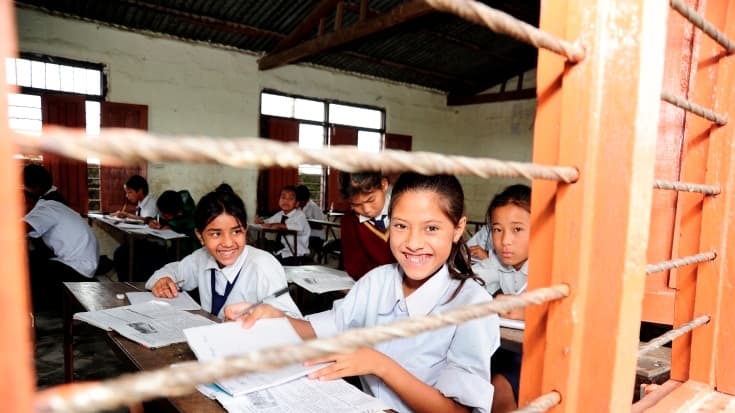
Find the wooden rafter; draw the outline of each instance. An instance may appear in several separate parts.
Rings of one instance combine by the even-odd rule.
[[[341,0],[324,0],[317,5],[307,17],[282,40],[274,47],[271,53],[277,53],[295,45],[301,41],[314,29],[319,25],[322,18],[326,17]]]
[[[315,39],[310,40],[288,49],[272,54],[268,54],[259,60],[259,70],[266,70],[289,64],[308,57],[368,36],[430,13],[433,9],[422,0],[415,0],[399,6],[384,14],[360,22],[335,32],[329,33]]]

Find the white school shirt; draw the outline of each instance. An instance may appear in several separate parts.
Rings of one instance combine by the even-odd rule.
[[[309,200],[302,210],[304,213],[307,219],[326,220],[325,216],[321,209],[313,200]],[[323,240],[325,239],[325,230],[323,229],[315,230],[317,229],[311,229],[310,237],[317,237]]]
[[[528,259],[523,263],[522,267],[518,270],[511,266],[506,266],[502,264],[495,254],[494,250],[491,250],[487,259],[478,261],[473,261],[472,269],[477,275],[485,281],[485,287],[490,294],[493,294],[499,290],[504,294],[514,295],[519,294],[525,291],[527,287],[528,273]]]
[[[499,327],[497,314],[460,324],[412,336],[376,344],[375,349],[390,357],[420,380],[438,390],[445,396],[478,412],[488,412],[492,402],[493,387],[490,383],[490,357],[499,346]],[[488,301],[492,298],[483,287],[471,280],[466,281],[456,297],[447,303],[460,282],[450,278],[446,265],[408,297],[404,297],[402,286],[402,275],[397,264],[387,264],[371,270],[356,283],[343,300],[335,302],[333,309],[307,317],[318,337],[329,337],[345,330],[386,324],[412,316],[420,316],[443,312],[456,307]],[[382,380],[372,375],[360,376],[364,390],[386,403],[393,409],[400,412],[406,412],[411,410]]]
[[[189,291],[198,287],[202,308],[206,311],[212,311],[211,270],[215,270],[215,291],[223,296],[228,282],[232,282],[239,276],[217,317],[223,318],[225,306],[245,301],[253,303],[270,294],[287,286],[287,282],[283,268],[271,254],[251,246],[246,246],[242,253],[234,264],[220,269],[216,261],[203,246],[180,261],[170,263],[155,272],[146,283],[145,287],[150,291],[159,279],[167,276],[172,278],[175,282],[184,280],[182,289]],[[273,306],[296,318],[301,318],[301,314],[289,294],[285,294],[267,303]]]
[[[492,240],[489,229],[488,225],[483,225],[466,243],[467,247],[475,246],[475,245],[479,246],[487,251],[491,251],[494,249],[492,244]]]
[[[155,218],[159,213],[156,203],[157,199],[149,193],[143,200],[138,202],[137,207],[140,208],[140,212],[139,216],[145,218]]]
[[[99,259],[99,244],[91,228],[81,217],[77,212],[57,201],[39,199],[33,209],[25,216],[24,221],[34,228],[27,234],[33,238],[42,238],[43,242],[52,250],[55,256],[52,260],[58,261],[72,268],[80,274],[90,278],[94,277]]]
[[[298,231],[297,237],[297,250],[298,256],[309,255],[309,239],[311,232],[306,216],[299,208],[295,208],[287,214],[280,211],[263,222],[268,223],[281,223],[281,217],[285,215],[289,218],[285,222],[288,229]],[[281,238],[282,249],[275,253],[284,258],[293,256],[291,249],[288,245],[293,243],[293,235],[284,234]]]

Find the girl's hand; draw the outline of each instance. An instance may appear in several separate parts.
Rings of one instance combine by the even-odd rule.
[[[158,229],[162,228],[161,224],[157,221],[156,220],[152,220],[148,222],[149,227],[150,227],[154,229]]]
[[[167,298],[174,298],[179,294],[177,283],[170,277],[163,277],[156,282],[151,290],[154,296],[158,297]]]
[[[254,221],[255,221],[256,224],[263,224],[264,222],[264,221],[261,216],[256,216]]]
[[[285,313],[267,304],[261,304],[249,311],[246,310],[253,304],[248,302],[243,302],[235,304],[229,305],[224,308],[224,315],[226,320],[240,320],[244,328],[249,328],[253,326],[258,319],[265,318],[275,318],[286,317]],[[245,314],[244,311],[248,311]]]
[[[469,247],[470,256],[472,257],[479,260],[486,260],[489,256],[489,255],[488,251],[477,245],[476,245]]]
[[[386,368],[389,363],[395,363],[394,361],[382,353],[369,347],[364,347],[350,353],[338,353],[332,354],[306,361],[303,365],[310,366],[321,363],[329,362],[333,363],[308,375],[309,379],[332,380],[350,376],[355,376],[371,374],[380,377],[382,373]]]

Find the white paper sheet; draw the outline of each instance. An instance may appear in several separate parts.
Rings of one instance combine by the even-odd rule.
[[[501,327],[511,328],[514,329],[521,330],[525,330],[525,321],[523,320],[510,319],[508,318],[500,317],[499,319],[499,323]]]
[[[126,295],[131,305],[143,303],[156,300],[170,304],[176,309],[183,310],[200,310],[201,306],[185,291],[181,291],[177,297],[171,299],[156,297],[150,292],[127,292]]]
[[[216,398],[229,413],[340,413],[357,412],[364,413],[385,411],[391,408],[381,401],[362,392],[357,388],[342,380],[325,381],[311,380],[307,378],[301,378],[291,382],[238,397],[232,397],[223,393],[216,393]]]
[[[308,291],[318,294],[333,291],[339,291],[348,290],[354,285],[355,281],[344,271],[337,270],[329,267],[318,265],[307,265],[303,266],[284,266],[285,273],[288,281],[295,283]]]
[[[149,348],[156,348],[187,341],[182,331],[187,328],[210,325],[216,322],[199,315],[176,309],[168,303],[157,301],[150,301],[145,303],[97,311],[76,313],[72,318],[83,321],[109,331],[113,330],[127,338]]]
[[[262,319],[249,329],[243,329],[241,322],[231,322],[202,327],[186,329],[184,334],[191,349],[200,361],[208,361],[213,359],[244,354],[265,348],[298,343],[302,341],[286,318],[277,318],[273,319]],[[275,371],[253,373],[233,378],[217,381],[218,385],[231,395],[238,396],[287,382],[305,375],[324,366],[325,364],[307,367],[298,362]]]

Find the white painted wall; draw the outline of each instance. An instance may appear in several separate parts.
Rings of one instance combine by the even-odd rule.
[[[92,23],[49,15],[33,10],[17,9],[19,50],[106,64],[108,69],[109,101],[144,104],[149,106],[149,131],[166,134],[202,134],[227,137],[257,135],[259,120],[259,92],[266,87],[287,93],[323,98],[336,98],[343,101],[385,108],[387,132],[412,135],[414,150],[474,156],[488,156],[510,160],[529,161],[531,157],[532,127],[535,108],[535,100],[447,108],[445,95],[410,86],[356,76],[325,69],[294,65],[263,72],[258,71],[255,56],[237,51],[134,33]],[[152,192],[159,193],[166,189],[189,189],[197,199],[223,181],[230,183],[243,197],[250,211],[254,211],[257,170],[237,169],[216,165],[150,164],[148,174]],[[517,181],[501,178],[487,180],[466,176],[463,181],[467,195],[468,216],[472,219],[481,219],[492,194],[502,187]]]

